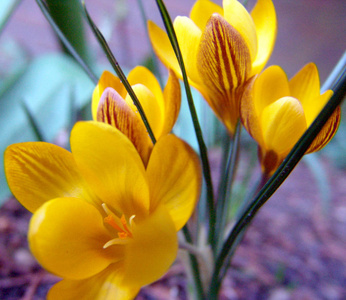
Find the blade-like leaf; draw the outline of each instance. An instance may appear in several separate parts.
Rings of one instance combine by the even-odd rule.
[[[108,59],[124,86],[133,101],[135,106],[136,106],[145,126],[146,126],[149,135],[154,145],[156,143],[156,139],[143,109],[137,97],[127,79],[119,64],[115,58],[106,41],[102,34],[93,21],[90,16],[86,8],[84,1],[83,0],[83,5],[86,16],[92,30],[100,44],[106,55]]]
[[[14,143],[37,140],[37,136],[35,135],[21,102],[24,97],[25,103],[42,134],[48,142],[53,142],[59,132],[70,125],[70,97],[75,96],[74,105],[79,109],[88,103],[94,86],[87,75],[71,58],[61,54],[51,54],[39,57],[32,61],[15,83],[1,95],[0,100],[0,145],[0,154],[2,157],[7,146]],[[3,159],[0,159],[0,204],[6,197],[10,195],[4,174]]]
[[[70,53],[83,68],[90,78],[94,83],[95,84],[97,84],[98,80],[97,76],[96,76],[92,70],[87,64],[74,47],[69,41],[56,23],[50,14],[48,7],[43,0],[36,0],[36,1],[40,8],[42,12],[60,39],[62,43],[63,43]]]
[[[288,176],[301,159],[315,138],[333,113],[343,100],[346,94],[346,72],[344,69],[338,76],[332,89],[335,92],[329,101],[312,124],[299,140],[274,174],[263,187],[235,225],[228,236],[218,257],[217,258],[209,292],[209,299],[217,299],[217,295],[221,284],[222,277],[226,271],[226,267],[233,249],[233,245],[237,240],[238,235],[242,233],[251,222],[258,211],[279,187]]]
[[[181,69],[190,112],[194,127],[199,147],[201,158],[204,178],[205,178],[207,190],[207,202],[209,222],[209,240],[214,250],[215,247],[215,226],[216,220],[214,204],[214,198],[213,187],[211,177],[210,167],[208,158],[207,149],[203,137],[202,131],[199,122],[190,87],[188,82],[188,78],[180,49],[174,29],[173,24],[167,10],[162,0],[156,0],[160,13],[173,48]]]

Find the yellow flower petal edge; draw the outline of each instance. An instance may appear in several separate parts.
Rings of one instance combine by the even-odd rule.
[[[245,41],[249,50],[251,61],[253,61],[257,53],[257,36],[256,29],[255,25],[251,16],[243,5],[237,0],[223,0],[224,16],[225,20],[240,34]]]
[[[320,132],[314,140],[307,151],[307,153],[310,153],[315,152],[320,150],[329,143],[329,141],[333,138],[336,133],[340,123],[341,119],[341,109],[342,108],[338,107],[337,108],[324,126]]]
[[[129,242],[126,246],[124,262],[124,267],[122,285],[127,286],[134,287],[146,285],[157,280],[165,274],[174,261],[176,257],[178,249],[178,240],[175,226],[165,206],[161,205],[151,212],[149,216],[142,221],[136,222],[136,218],[134,219],[135,225],[133,232],[133,240]]]
[[[159,83],[153,73],[146,68],[142,66],[138,66],[133,69],[129,73],[127,78],[131,86],[138,84],[144,85],[146,87],[151,91],[155,98],[159,107],[160,111],[164,111],[164,103],[163,94]]]
[[[177,120],[180,111],[181,103],[181,92],[178,78],[172,70],[170,70],[168,80],[166,85],[164,89],[164,97],[165,113],[164,122],[162,130],[161,136],[165,135],[171,132],[173,127]]]
[[[200,75],[198,71],[198,61],[197,54],[202,32],[199,27],[195,25],[193,21],[187,17],[178,16],[174,21],[174,27],[180,48],[183,58],[186,71],[191,82],[196,84],[200,84],[201,80]]]
[[[263,131],[264,139],[264,143],[267,149],[275,150],[279,157],[285,157],[307,128],[306,121],[302,105],[296,98],[290,97],[283,97],[267,106],[263,110],[261,116],[261,127]]]
[[[97,114],[97,109],[102,95],[105,90],[105,89],[110,87],[112,88],[119,93],[120,96],[124,98],[126,94],[126,91],[124,87],[119,78],[114,75],[110,72],[106,70],[102,74],[97,85],[96,86],[93,92],[92,99],[92,115],[94,120],[96,120]]]
[[[146,214],[149,209],[149,194],[144,166],[138,152],[128,138],[117,129],[101,122],[89,121],[91,122],[78,122],[71,131],[71,150],[78,166],[89,185],[97,193],[104,203],[117,210],[119,210],[126,215],[130,216],[132,211],[136,210],[138,214]]]
[[[120,299],[133,299],[141,286],[149,284],[163,276],[174,261],[178,251],[177,227],[181,228],[187,220],[199,196],[201,176],[197,156],[188,145],[173,135],[166,135],[159,140],[154,148],[149,169],[146,170],[139,155],[130,140],[116,128],[104,123],[92,121],[77,123],[72,130],[71,139],[72,154],[58,147],[43,143],[25,143],[13,147],[14,151],[9,150],[6,159],[10,161],[15,157],[26,156],[26,145],[30,153],[29,157],[43,170],[38,173],[44,177],[52,165],[59,176],[46,178],[50,184],[39,185],[43,182],[35,172],[36,168],[20,170],[40,183],[34,187],[40,192],[46,193],[45,189],[60,184],[64,187],[67,181],[75,178],[70,174],[76,174],[77,179],[83,177],[84,185],[91,191],[90,195],[76,192],[74,197],[50,193],[55,198],[48,199],[38,204],[30,223],[29,232],[29,245],[36,258],[49,271],[64,278],[48,293],[48,299],[72,299],[78,292],[78,297],[84,299],[106,299],[113,297]],[[12,186],[21,186],[21,176],[12,176]],[[66,187],[80,189],[80,181],[72,181]],[[164,158],[175,157],[178,162],[177,166],[172,168],[172,161]],[[43,155],[32,154],[33,150],[43,150]],[[66,179],[61,175],[67,171]],[[189,210],[188,215],[184,210]]]
[[[202,36],[198,57],[198,68],[204,82],[208,89],[208,97],[207,101],[216,114],[222,121],[230,133],[234,134],[235,126],[239,116],[239,102],[242,91],[241,87],[246,81],[251,69],[251,62],[249,52],[245,42],[240,34],[220,16],[216,14],[211,17]]]
[[[131,87],[139,100],[147,118],[150,125],[152,129],[156,139],[158,139],[161,134],[164,121],[164,113],[162,107],[158,106],[156,101],[155,96],[147,87],[141,84],[137,84]],[[133,100],[128,93],[125,100],[130,108],[138,115],[139,119],[140,117],[137,108],[133,103]]]
[[[255,6],[251,12],[251,16],[254,22],[256,30],[258,46],[257,47],[257,53],[252,63],[252,71],[250,76],[260,73],[266,64],[273,51],[276,39],[277,33],[277,19],[276,15],[275,8],[271,0],[258,0]]]
[[[150,159],[147,169],[148,178],[151,191],[151,206],[150,210],[156,209],[158,205],[165,205],[169,212],[177,231],[183,227],[191,216],[198,200],[200,195],[201,181],[201,170],[198,156],[188,144],[173,135],[167,135],[160,139],[155,146]]]
[[[103,245],[112,238],[104,226],[102,216],[98,210],[92,205],[81,199],[73,198],[57,198],[47,202],[38,209],[31,219],[28,234],[29,243],[31,251],[42,266],[51,272],[61,277],[77,280],[89,277],[94,275],[105,269],[111,263],[122,258],[123,254],[122,249],[108,248],[103,250]]]
[[[126,102],[116,91],[111,88],[106,88],[101,97],[98,107],[96,120],[110,125],[118,129],[128,137],[136,148],[144,163],[146,165],[148,161],[153,145],[147,133],[147,131],[143,122],[139,115],[134,112]]]
[[[276,38],[277,26],[275,9],[271,0],[258,0],[250,14],[238,0],[223,0],[223,8],[209,0],[197,0],[191,10],[189,18],[178,16],[174,22],[174,26],[186,68],[189,84],[199,91],[211,107],[216,115],[224,124],[231,136],[233,135],[236,123],[239,117],[239,102],[246,82],[261,71],[267,62],[273,50]],[[181,73],[167,35],[163,30],[152,22],[148,22],[149,35],[155,52],[165,66],[175,71],[177,75],[181,80]],[[217,28],[215,15],[224,20],[222,27],[228,30],[210,30],[211,27]],[[239,40],[242,40],[241,45],[236,51],[231,51],[234,45],[240,46]],[[229,62],[240,61],[235,69]],[[235,43],[224,42],[228,40],[239,41]],[[228,55],[240,53],[237,57]],[[196,46],[200,38],[199,47]],[[233,87],[232,91],[229,87]]]
[[[148,29],[148,33],[154,50],[156,54],[162,62],[168,69],[172,69],[176,74],[180,78],[182,78],[180,68],[175,54],[168,37],[165,31],[153,22],[149,20],[147,24]]]
[[[222,16],[224,15],[224,12],[222,7],[213,2],[209,0],[197,0],[193,6],[190,12],[190,18],[201,30],[202,31],[204,30],[207,23],[212,14],[216,13]]]
[[[77,299],[90,300],[112,300],[116,299],[125,300],[133,300],[139,291],[139,288],[130,287],[121,285],[122,273],[118,267],[116,272],[113,265],[110,266],[102,272],[90,278],[82,280],[72,280],[64,279],[53,286],[49,291],[47,297],[48,300],[73,300]]]
[[[327,91],[322,97],[317,100],[318,97],[320,97],[320,83],[318,71],[317,66],[313,63],[309,63],[293,76],[289,82],[290,89],[292,96],[301,99],[302,104],[307,114],[306,114],[308,125],[310,125],[328,101],[331,96],[332,91]]]
[[[152,148],[152,143],[149,138],[144,124],[136,106],[134,104],[132,99],[118,78],[106,70],[102,75],[99,82],[94,91],[92,104],[93,118],[96,121],[107,123],[118,129],[128,136],[139,152],[143,160],[144,164],[146,164]],[[178,116],[181,102],[181,93],[178,79],[174,72],[170,71],[168,80],[163,92],[154,75],[145,67],[139,66],[130,71],[128,76],[128,80],[142,107],[157,140],[163,135],[169,133],[172,129]]]
[[[332,95],[332,91],[327,91],[320,96],[319,78],[317,69],[314,64],[310,63],[305,66],[289,81],[281,68],[277,66],[272,66],[263,71],[262,73],[248,82],[241,100],[240,113],[241,119],[243,124],[246,129],[259,145],[259,158],[261,162],[263,172],[270,177],[276,169],[308,127],[309,127]],[[329,142],[336,132],[340,121],[340,107],[334,113],[310,146],[306,153],[310,153],[321,149]]]
[[[43,142],[27,142],[25,143],[13,144],[6,149],[4,157],[5,169],[5,173],[9,187],[14,195],[23,206],[31,212],[35,212],[45,202],[54,198],[63,197],[81,197],[90,202],[96,197],[88,187],[84,179],[77,170],[77,166],[71,153],[64,149],[55,145]]]

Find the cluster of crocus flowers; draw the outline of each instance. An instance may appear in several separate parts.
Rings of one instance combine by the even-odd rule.
[[[232,136],[239,116],[239,104],[244,85],[248,79],[262,70],[269,58],[275,43],[277,27],[275,9],[271,0],[258,0],[250,14],[238,0],[223,0],[223,8],[209,0],[197,0],[190,13],[190,18],[178,16],[174,22],[174,27],[183,57],[190,84],[200,91],[216,115],[224,124]],[[177,75],[181,77],[180,69],[166,33],[160,27],[149,21],[148,29],[154,50],[163,63],[169,68],[175,71]]]
[[[242,98],[240,111],[242,123],[251,136],[255,139],[259,146],[259,157],[261,164],[263,173],[269,177],[275,171],[302,135],[313,122],[333,94],[332,90],[328,90],[320,95],[320,85],[318,71],[315,64],[310,63],[305,66],[289,81],[284,71],[278,66],[270,66],[247,85]],[[325,125],[308,149],[307,153],[318,151],[328,143],[336,132],[340,121],[340,108],[338,108]]]
[[[117,128],[127,136],[132,142],[141,156],[144,163],[147,164],[153,147],[153,144],[136,106],[124,86],[120,79],[108,71],[104,71],[97,85],[94,90],[92,98],[92,116],[95,121],[103,122],[111,125]],[[138,99],[148,120],[155,137],[157,140],[171,132],[179,113],[181,101],[181,95],[179,82],[174,72],[170,71],[167,83],[163,92],[155,76],[146,67],[138,66],[129,72],[127,79]]]
[[[199,196],[201,176],[198,157],[186,143],[171,134],[163,136],[154,146],[146,167],[131,141],[117,129],[105,123],[92,121],[76,123],[71,134],[71,152],[49,143],[39,142],[20,143],[9,146],[5,153],[5,171],[10,189],[23,206],[33,213],[28,232],[29,245],[32,252],[42,266],[63,279],[51,288],[48,294],[48,299],[133,299],[142,286],[153,282],[161,277],[175,260],[178,246],[177,231],[181,229],[192,214]]]

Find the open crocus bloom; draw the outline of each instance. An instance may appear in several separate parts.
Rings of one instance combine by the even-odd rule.
[[[94,120],[109,124],[117,128],[127,136],[135,146],[145,164],[147,164],[153,145],[145,126],[137,109],[128,93],[118,77],[107,71],[104,71],[97,85],[94,90],[92,98],[92,114]],[[171,71],[166,85],[163,92],[155,76],[149,70],[140,66],[133,69],[128,76],[128,80],[139,100],[155,136],[157,140],[171,131],[177,119],[179,113],[181,101],[181,96],[179,82],[175,74]]]
[[[251,136],[255,139],[259,146],[259,156],[261,163],[263,173],[269,176],[275,171],[302,135],[312,123],[333,94],[330,89],[321,95],[319,77],[317,68],[315,64],[310,63],[305,66],[289,81],[284,71],[278,66],[273,66],[269,67],[248,84],[243,95],[240,112],[242,123]],[[338,108],[331,117],[308,149],[307,153],[315,152],[322,148],[329,142],[336,132],[340,121],[340,108]]]
[[[43,267],[62,278],[49,292],[47,299],[133,299],[142,285],[146,285],[160,278],[168,269],[175,259],[177,252],[177,233],[187,221],[191,215],[199,195],[201,177],[198,157],[187,144],[173,135],[166,135],[159,140],[154,147],[146,169],[132,142],[118,130],[106,124],[92,121],[77,123],[71,132],[71,152],[54,145],[41,142],[32,142],[10,145],[5,152],[5,170],[8,183],[14,195],[29,211],[33,212],[28,234],[29,244],[32,252]]]
[[[250,15],[242,4],[236,0],[223,0],[223,8],[208,0],[197,0],[190,13],[190,18],[178,16],[174,22],[174,27],[183,57],[190,84],[199,90],[220,120],[224,123],[230,134],[234,133],[236,123],[239,117],[239,103],[245,82],[254,75],[261,71],[271,55],[275,43],[277,27],[275,9],[271,0],[258,0]],[[180,69],[176,58],[167,35],[162,29],[150,21],[148,25],[150,38],[156,53],[162,62],[169,68],[175,71],[177,75],[181,77]]]

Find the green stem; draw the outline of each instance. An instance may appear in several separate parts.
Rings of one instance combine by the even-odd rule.
[[[219,191],[219,195],[216,208],[216,218],[215,235],[217,238],[217,249],[219,250],[223,241],[224,232],[225,224],[226,224],[230,206],[232,204],[230,196],[232,192],[233,182],[235,174],[237,168],[239,148],[240,144],[241,128],[242,127],[238,119],[236,126],[234,138],[231,142],[228,153],[228,156],[226,164],[226,168],[222,178]]]
[[[237,222],[227,238],[220,253],[215,263],[215,267],[210,286],[209,295],[209,299],[216,300],[218,294],[222,279],[220,275],[224,274],[228,263],[228,258],[232,253],[233,245],[237,240],[240,233],[250,224],[257,212],[278,188],[288,176],[301,159],[313,141],[336,109],[341,103],[345,96],[346,92],[346,72],[343,70],[333,88],[332,88],[335,92],[331,98],[312,124],[299,140],[271,178],[267,182]]]
[[[190,253],[189,252],[189,256],[192,274],[196,291],[196,295],[198,299],[202,300],[205,299],[202,282],[200,274],[198,261],[195,255]],[[189,243],[192,244],[192,238],[190,233],[187,227],[187,225],[186,224],[183,228],[183,232],[186,240],[188,244]]]
[[[88,21],[91,27],[94,34],[101,45],[108,59],[118,76],[137,108],[140,115],[151,139],[154,145],[156,142],[156,140],[153,132],[150,126],[149,122],[141,105],[137,97],[127,79],[120,66],[118,62],[115,58],[106,41],[102,34],[97,27],[91,18],[86,8],[84,0],[83,3],[83,7]]]
[[[156,0],[162,18],[169,38],[178,61],[181,69],[184,84],[188,102],[189,108],[193,123],[199,147],[202,164],[203,173],[206,184],[207,194],[207,205],[209,224],[209,241],[212,247],[215,252],[215,228],[216,218],[214,206],[214,200],[213,187],[211,177],[210,167],[208,158],[207,149],[203,137],[201,128],[199,123],[190,88],[187,75],[182,56],[175,32],[173,26],[171,19],[164,4],[162,0]]]
[[[150,47],[151,51],[152,67],[154,73],[155,73],[161,87],[163,87],[164,86],[158,63],[158,59],[152,47]],[[137,0],[137,1],[144,24],[144,28],[147,28],[147,21],[148,19],[146,15],[142,1],[143,0]],[[150,45],[150,40],[148,34],[147,35],[147,39],[149,42]]]

